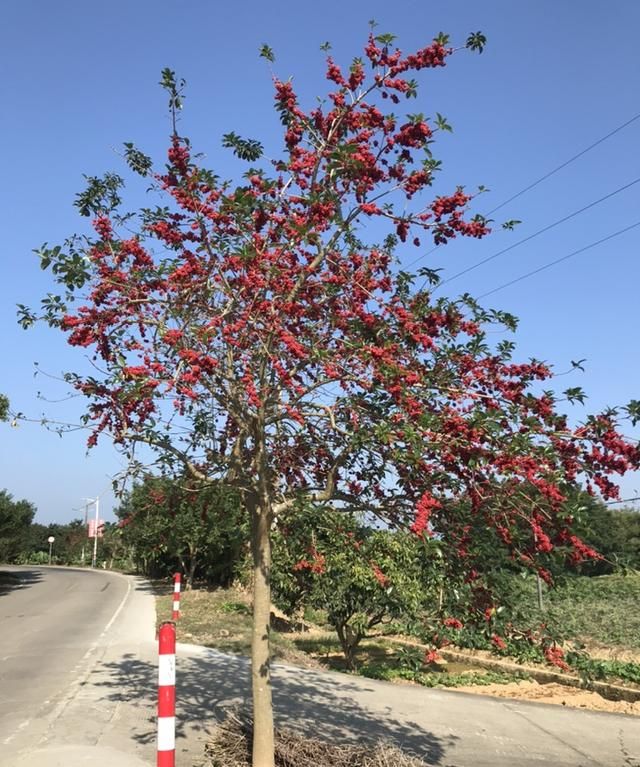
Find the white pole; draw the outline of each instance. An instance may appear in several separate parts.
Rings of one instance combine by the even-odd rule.
[[[96,497],[95,502],[95,520],[94,537],[94,541],[92,561],[92,567],[95,568],[97,563],[97,556],[98,536],[99,514],[99,499],[100,498]]]
[[[85,562],[85,543],[87,531],[88,515],[89,504],[85,498],[85,504],[84,527],[84,532],[82,549],[81,554],[81,563],[84,568]]]

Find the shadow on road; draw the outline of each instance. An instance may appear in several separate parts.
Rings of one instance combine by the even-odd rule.
[[[309,670],[279,670],[274,670],[274,704],[277,726],[291,729],[310,736],[343,743],[381,740],[392,741],[405,750],[419,756],[432,765],[442,764],[446,748],[453,744],[454,738],[446,743],[414,722],[396,720],[389,709],[383,714],[367,711],[354,699],[353,694],[362,692],[362,687],[353,685],[347,677],[338,681],[329,675]],[[177,716],[176,733],[179,738],[187,732],[208,731],[216,719],[220,719],[229,708],[237,705],[246,710],[250,705],[248,663],[244,658],[216,654],[209,656],[177,657]],[[134,705],[154,700],[157,693],[155,666],[128,654],[121,661],[103,665],[99,685],[104,687],[107,700],[125,701]],[[139,742],[148,743],[155,739],[155,722],[150,720],[134,736]]]
[[[0,569],[0,596],[2,596],[16,590],[27,588],[41,581],[43,576],[42,571],[36,570],[13,570],[9,571]]]
[[[156,596],[161,595],[165,595],[173,592],[174,588],[173,583],[165,580],[147,580],[137,579],[134,587],[136,591],[138,591]]]

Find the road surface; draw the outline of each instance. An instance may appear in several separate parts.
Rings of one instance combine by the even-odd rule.
[[[126,709],[126,690],[119,700],[105,692],[98,676],[109,663],[121,661],[141,649],[149,664],[150,683],[153,678],[152,659],[154,620],[152,597],[136,594],[136,580],[107,572],[65,568],[1,566],[4,576],[0,581],[0,763],[4,767],[74,767],[84,763],[100,767],[99,754],[117,758],[118,767],[141,764],[153,754],[152,742],[138,743],[129,738],[123,715]],[[145,705],[147,717],[153,716],[153,699]],[[120,752],[119,743],[124,743],[124,754]]]
[[[441,767],[640,767],[640,718],[636,717],[584,711],[549,705],[523,702],[377,681],[355,676],[276,665],[274,669],[274,704],[279,725],[333,740],[390,739],[432,764]],[[178,644],[178,674],[183,683],[179,695],[183,719],[205,722],[213,710],[221,712],[230,705],[248,706],[248,664],[245,658],[232,658],[212,649]]]
[[[16,568],[22,586],[0,594],[0,766],[5,767],[138,767],[155,764],[156,648],[154,638],[154,599],[142,581],[108,573],[49,568]],[[353,676],[274,665],[274,700],[277,724],[333,740],[389,739],[424,758],[431,765],[450,767],[640,767],[640,718],[593,712],[386,683]],[[177,767],[193,767],[201,757],[208,730],[230,705],[250,706],[247,660],[197,646],[179,645],[177,663],[178,705]]]

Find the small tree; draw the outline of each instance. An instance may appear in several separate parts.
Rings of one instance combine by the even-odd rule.
[[[145,574],[163,577],[174,572],[178,566],[185,575],[185,587],[190,589],[198,573],[210,583],[218,585],[228,583],[232,578],[248,537],[237,494],[231,489],[212,484],[205,486],[189,477],[175,478],[149,476],[134,488],[116,511],[124,545],[129,547],[133,557]]]
[[[555,395],[537,389],[552,373],[541,361],[513,364],[511,342],[491,346],[483,328],[489,322],[515,329],[515,319],[507,313],[483,310],[468,294],[457,300],[432,296],[438,274],[427,267],[415,276],[395,267],[394,251],[445,243],[455,236],[484,237],[490,229],[484,218],[467,214],[474,196],[459,187],[425,201],[421,194],[435,182],[441,164],[433,157],[434,139],[451,128],[442,116],[427,117],[414,107],[407,115],[398,104],[417,97],[419,72],[444,67],[455,51],[445,34],[409,56],[394,47],[392,35],[371,35],[360,57],[345,72],[329,57],[326,70],[332,89],[325,100],[305,112],[291,82],[274,78],[275,105],[283,127],[284,155],[266,163],[261,142],[229,132],[222,141],[248,168],[237,183],[226,182],[201,165],[177,127],[183,86],[169,69],[162,73],[174,119],[166,168],[154,171],[151,159],[127,143],[126,160],[162,197],[160,206],[127,213],[122,208],[122,180],[115,174],[92,178],[76,202],[80,214],[93,217],[94,234],[71,238],[64,246],[39,250],[42,268],[51,267],[64,293],[44,299],[43,318],[67,334],[70,345],[92,349],[97,363],[91,375],[70,374],[67,379],[88,399],[89,445],[107,432],[133,461],[138,444],[152,446],[167,465],[177,461],[196,481],[232,484],[242,498],[251,527],[254,593],[252,684],[254,707],[253,767],[273,767],[273,728],[269,663],[271,528],[275,520],[293,523],[301,501],[335,502],[337,510],[361,511],[411,526],[417,536],[436,534],[449,541],[448,553],[463,570],[473,549],[472,522],[488,530],[526,564],[535,568],[538,555],[556,546],[578,559],[591,552],[573,535],[562,507],[564,488],[583,476],[609,497],[617,491],[608,476],[639,465],[640,452],[616,432],[616,410],[591,418],[575,430],[555,409]],[[546,504],[519,505],[519,492],[525,481]],[[445,501],[453,495],[467,497],[464,513],[450,516]],[[463,48],[482,51],[484,37],[471,34]],[[22,306],[21,322],[29,325],[37,316]],[[274,61],[267,45],[261,55]]]
[[[355,669],[355,653],[362,640],[375,628],[395,618],[411,621],[420,615],[425,604],[433,605],[438,582],[438,546],[436,542],[422,540],[408,532],[375,529],[349,514],[336,515],[335,510],[309,507],[298,510],[293,524],[279,527],[273,536],[274,555],[272,577],[272,587],[275,603],[291,616],[301,615],[307,606],[324,612],[328,622],[336,631],[349,669]]]

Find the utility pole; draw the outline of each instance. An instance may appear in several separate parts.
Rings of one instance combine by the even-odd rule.
[[[539,574],[536,571],[537,598],[538,606],[539,611],[544,611],[543,591],[542,586],[542,580]]]

